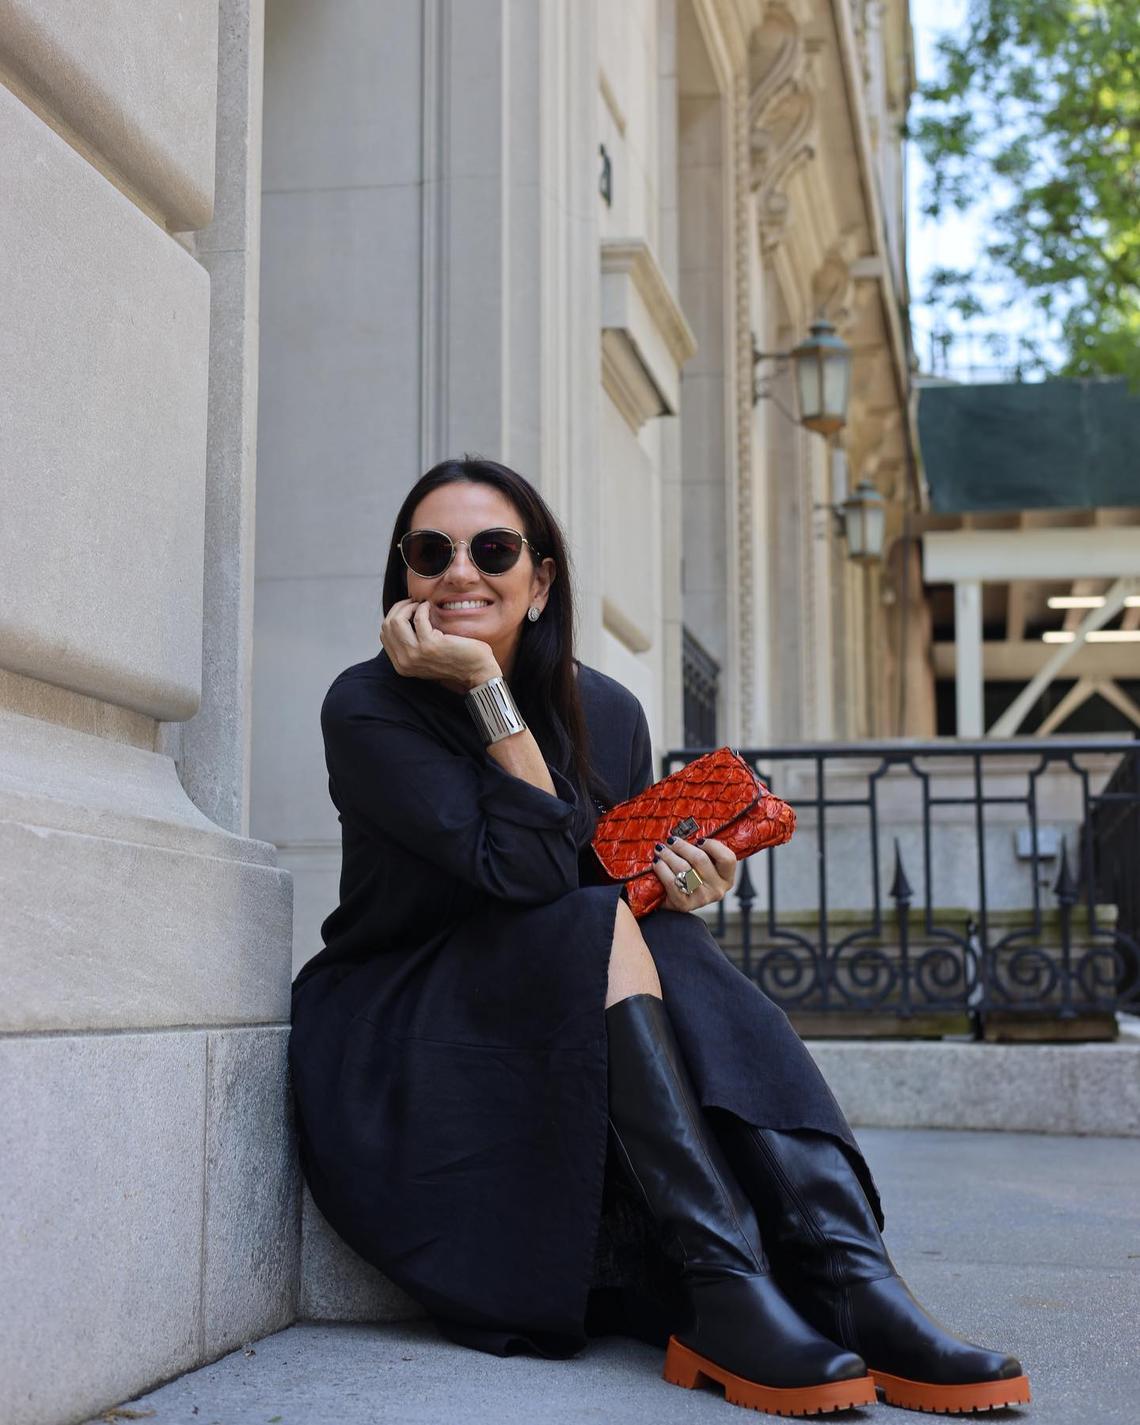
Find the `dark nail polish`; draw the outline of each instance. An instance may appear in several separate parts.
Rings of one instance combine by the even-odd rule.
[[[662,843],[656,841],[655,845],[655,849],[659,851],[662,849]]]
[[[654,854],[652,858],[652,862],[655,863],[657,862],[659,858],[657,854]]]
[[[699,846],[704,842],[705,838],[703,837],[698,838],[695,844]]]
[[[674,836],[671,835],[666,838],[669,845],[673,844],[675,840]]]

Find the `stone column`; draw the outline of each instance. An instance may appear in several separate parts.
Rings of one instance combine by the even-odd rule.
[[[978,738],[984,734],[983,691],[983,667],[981,582],[977,580],[960,580],[954,583],[957,736],[965,738]]]
[[[223,507],[252,499],[252,448],[244,418],[257,295],[240,272],[256,239],[248,203],[247,160],[257,156],[261,0],[226,0],[218,6],[130,7],[130,16],[10,0],[0,8],[0,242],[3,507],[0,542],[0,945],[6,989],[0,1009],[0,1252],[6,1271],[0,1350],[0,1418],[15,1425],[80,1418],[293,1319],[296,1285],[297,1196],[284,1096],[290,888],[270,846],[240,836],[246,710],[237,688],[250,652],[241,612],[242,523]],[[205,707],[210,732],[182,740],[176,728]],[[203,643],[212,686],[203,700]],[[174,755],[202,805],[186,794]],[[216,275],[213,336],[209,263]]]

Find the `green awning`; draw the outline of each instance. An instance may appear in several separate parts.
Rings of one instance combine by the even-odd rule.
[[[1048,508],[1092,508],[1110,506],[1140,506],[1140,397],[1130,396],[1124,377],[1055,380],[1033,383],[923,385],[918,392],[917,419],[921,452],[934,513],[952,513]]]

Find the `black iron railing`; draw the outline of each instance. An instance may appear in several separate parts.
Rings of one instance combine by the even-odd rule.
[[[1140,1011],[1140,958],[1135,914],[1140,793],[1140,742],[1117,739],[1048,738],[1019,740],[861,743],[738,750],[769,787],[796,807],[798,823],[792,842],[741,862],[733,894],[707,914],[725,953],[800,1025],[848,1024],[835,1032],[876,1032],[873,1026],[888,1021],[896,1032],[992,1031],[994,1026],[1045,1020],[1072,1031],[1122,1010]],[[662,776],[709,749],[692,747],[666,753]]]

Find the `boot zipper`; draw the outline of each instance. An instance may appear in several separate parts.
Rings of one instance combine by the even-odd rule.
[[[856,1349],[853,1315],[847,1293],[838,1268],[838,1263],[826,1236],[818,1226],[805,1201],[782,1167],[778,1159],[760,1133],[752,1132],[752,1137],[768,1164],[770,1171],[794,1206],[808,1231],[821,1248],[829,1281],[837,1299],[836,1312],[837,1323],[844,1337],[843,1342],[850,1349]]]

